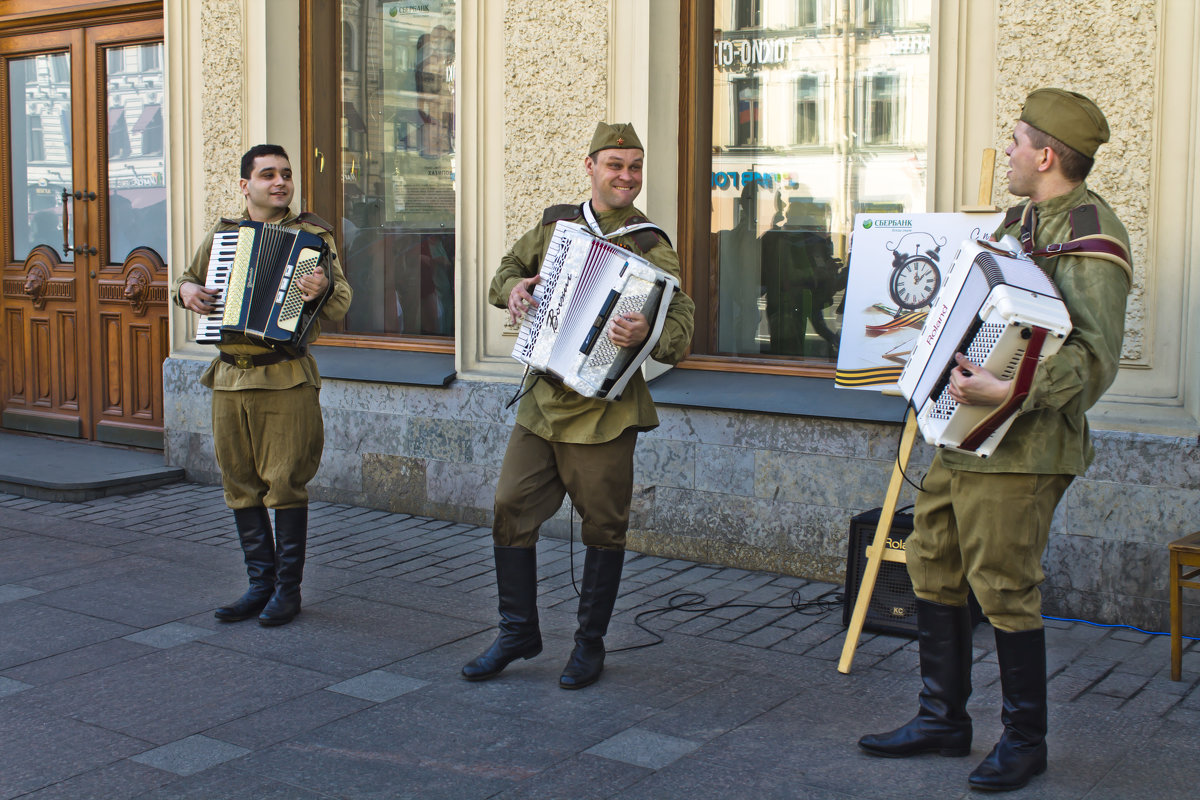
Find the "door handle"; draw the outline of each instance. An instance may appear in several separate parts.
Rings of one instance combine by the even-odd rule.
[[[72,249],[70,245],[69,232],[70,232],[69,223],[68,205],[71,199],[71,195],[67,188],[63,187],[61,195],[62,201],[62,219],[63,241],[63,256],[68,257],[72,254]]]

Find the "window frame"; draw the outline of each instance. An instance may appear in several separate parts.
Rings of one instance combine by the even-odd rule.
[[[341,187],[342,75],[343,53],[341,3],[318,0],[301,0],[300,19],[300,95],[301,99],[300,134],[302,156],[292,162],[301,172],[301,207],[331,222],[339,253],[345,253],[341,220],[344,216],[344,200]],[[373,334],[346,331],[344,322],[324,323],[320,342],[322,346],[450,354],[456,353],[457,335]],[[361,48],[361,31],[355,31],[354,49]],[[456,219],[455,239],[461,239],[461,220]],[[336,71],[326,68],[330,63],[340,65]],[[460,295],[456,286],[456,299]]]

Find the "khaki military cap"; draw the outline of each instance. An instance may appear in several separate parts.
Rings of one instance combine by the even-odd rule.
[[[588,151],[589,155],[593,155],[602,149],[645,149],[631,123],[621,124],[622,123],[610,124],[601,121],[597,126]]]
[[[1093,101],[1081,94],[1057,88],[1042,88],[1034,91],[1027,97],[1020,116],[1020,120],[1060,141],[1072,149],[1090,158],[1094,157],[1099,145],[1109,141],[1110,131],[1103,113]]]

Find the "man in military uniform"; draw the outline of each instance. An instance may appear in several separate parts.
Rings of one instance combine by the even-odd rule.
[[[521,402],[502,466],[495,499],[493,534],[500,616],[499,635],[490,647],[461,670],[469,681],[495,677],[514,659],[535,657],[542,648],[536,601],[536,545],[540,525],[557,511],[567,493],[582,517],[581,538],[586,547],[574,649],[559,681],[561,688],[578,689],[597,681],[606,655],[603,642],[619,588],[633,485],[633,455],[638,432],[653,429],[659,422],[645,381],[640,372],[630,380],[621,398],[613,402],[584,397],[549,377],[538,378]],[[644,149],[632,125],[599,123],[583,165],[592,185],[589,204],[555,206],[545,210],[540,224],[522,236],[502,259],[489,289],[489,303],[507,309],[514,323],[535,304],[532,293],[557,221],[574,220],[678,277],[680,273],[678,256],[661,230],[645,227],[646,217],[632,205],[642,187]],[[680,291],[671,300],[662,334],[652,351],[652,358],[670,365],[678,362],[687,351],[693,328],[694,302]],[[608,334],[617,347],[637,347],[645,341],[651,328],[644,314],[630,313],[614,319]]]
[[[239,600],[215,610],[217,620],[232,622],[256,616],[264,627],[290,623],[300,610],[300,592],[307,537],[308,497],[306,486],[319,467],[324,438],[319,398],[320,379],[314,358],[306,353],[298,357],[254,343],[245,337],[224,335],[218,355],[201,378],[202,385],[213,390],[212,423],[215,448],[227,505],[233,510],[249,578],[249,588]],[[292,214],[290,206],[294,191],[290,162],[282,146],[265,144],[253,147],[242,157],[240,187],[247,203],[241,220],[274,223],[319,235],[331,249],[331,275],[320,268],[298,281],[306,302],[328,295],[319,316],[333,321],[343,318],[351,302],[351,289],[340,266],[330,226],[314,214]],[[222,219],[208,233],[187,270],[174,284],[173,299],[178,305],[202,315],[213,312],[215,293],[205,288],[210,251],[215,232],[236,229],[240,220]],[[319,323],[313,322],[308,341],[319,335]],[[275,509],[274,532],[267,509]]]
[[[1041,563],[1054,510],[1075,476],[1084,474],[1094,455],[1085,414],[1115,379],[1119,364],[1126,300],[1131,281],[1128,233],[1111,208],[1084,183],[1098,146],[1109,139],[1109,127],[1099,108],[1085,96],[1059,89],[1040,89],[1028,95],[1008,149],[1010,193],[1030,199],[1009,212],[994,238],[1013,233],[1059,288],[1074,327],[1060,350],[1042,363],[1009,431],[988,459],[941,450],[930,467],[916,505],[915,530],[907,541],[907,562],[917,600],[922,687],[917,717],[895,731],[862,737],[858,745],[871,754],[899,758],[933,751],[948,756],[968,755],[973,731],[966,707],[971,688],[972,636],[966,595],[971,588],[994,629],[1003,696],[1001,740],[969,777],[971,787],[990,791],[1018,789],[1047,768],[1046,655],[1039,586],[1044,578]],[[1006,401],[1011,385],[958,355],[950,379],[951,395],[960,403],[994,406]]]

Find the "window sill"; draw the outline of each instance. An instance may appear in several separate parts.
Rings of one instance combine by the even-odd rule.
[[[319,371],[323,378],[381,383],[438,387],[448,386],[456,377],[454,354],[313,345],[310,350],[317,362]]]
[[[649,382],[652,395],[657,404],[748,412],[756,412],[902,424],[907,404],[901,396],[887,396],[875,391],[836,388],[832,379],[781,375],[673,369]]]

